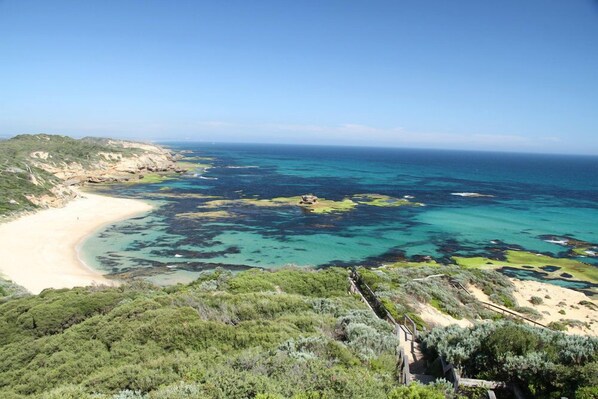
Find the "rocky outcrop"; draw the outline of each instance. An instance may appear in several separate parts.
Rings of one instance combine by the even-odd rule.
[[[107,145],[114,148],[115,152],[100,151],[93,155],[95,160],[87,164],[80,162],[61,163],[49,162],[52,156],[40,151],[31,154],[32,164],[52,174],[62,180],[65,186],[79,185],[86,183],[121,182],[140,178],[144,173],[153,172],[171,172],[180,173],[186,171],[177,166],[176,161],[178,157],[171,152],[161,147],[148,144],[125,141],[108,140]]]
[[[65,205],[74,198],[78,197],[78,193],[69,187],[60,184],[55,186],[50,189],[48,194],[38,195],[26,195],[27,200],[36,206],[43,208],[56,207],[61,207]]]
[[[25,199],[34,206],[44,208],[62,206],[79,195],[75,187],[88,184],[111,182],[123,182],[137,180],[149,173],[163,172],[180,173],[187,171],[177,166],[177,162],[181,157],[162,147],[150,144],[126,141],[97,139],[97,143],[92,140],[94,151],[79,150],[76,157],[69,153],[67,157],[59,151],[45,148],[44,144],[53,140],[55,136],[48,136],[48,140],[40,140],[31,151],[26,153],[21,167],[7,167],[6,172],[25,176],[32,189],[25,191],[22,197],[15,199],[11,202],[7,200],[10,205],[19,205],[19,201]],[[66,144],[81,141],[69,139]]]

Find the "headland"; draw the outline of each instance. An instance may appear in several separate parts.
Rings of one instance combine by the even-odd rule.
[[[37,135],[21,135],[2,142],[0,154],[5,161],[0,167],[1,180],[0,213],[0,257],[0,275],[36,294],[47,288],[67,288],[97,284],[117,284],[86,265],[78,255],[78,245],[89,235],[103,226],[148,211],[152,208],[149,203],[138,200],[105,196],[81,191],[82,186],[113,182],[130,183],[155,181],[186,170],[177,163],[178,158],[168,150],[156,145],[119,140],[88,138],[77,140],[69,137],[41,134]]]

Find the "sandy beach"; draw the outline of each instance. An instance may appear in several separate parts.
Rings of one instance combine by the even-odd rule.
[[[546,325],[552,322],[561,322],[569,320],[576,320],[581,324],[568,327],[567,332],[573,334],[598,336],[598,310],[598,302],[580,292],[547,283],[509,278],[515,287],[513,294],[518,306],[534,308],[542,315],[537,321]],[[478,287],[471,286],[467,288],[478,300],[491,301]],[[541,299],[541,303],[535,304],[529,302],[533,296]]]
[[[0,224],[0,275],[24,287],[32,293],[36,294],[46,288],[66,288],[96,284],[116,284],[113,280],[107,279],[98,272],[88,267],[78,256],[77,247],[88,235],[106,225],[151,210],[150,204],[137,200],[116,198],[81,192],[80,197],[68,203],[65,207],[48,209],[6,223]]]
[[[598,302],[594,299],[576,291],[546,283],[531,281],[525,281],[513,279],[513,282],[516,288],[514,295],[519,305],[534,308],[542,314],[542,318],[538,321],[545,324],[567,320],[576,320],[585,324],[578,326],[569,326],[568,332],[577,334],[598,336]],[[542,299],[542,303],[538,304],[531,304],[530,299],[534,296]]]
[[[598,301],[579,292],[547,283],[509,278],[515,287],[513,294],[518,306],[533,308],[542,315],[537,321],[542,324],[547,325],[552,322],[578,321],[568,326],[566,333],[593,336],[598,336]],[[461,327],[469,327],[474,324],[466,319],[456,319],[447,314],[441,312],[430,305],[419,303],[417,309],[419,316],[431,326],[445,326],[457,324]],[[479,300],[487,302],[492,302],[486,294],[476,286],[471,285],[466,288]],[[541,298],[540,303],[531,303],[531,297]],[[515,312],[525,317],[530,316]]]

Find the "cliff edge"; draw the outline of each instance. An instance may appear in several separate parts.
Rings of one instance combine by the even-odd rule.
[[[0,216],[10,216],[20,212],[50,207],[59,207],[78,195],[71,187],[92,183],[130,181],[140,179],[145,173],[164,172],[180,173],[185,171],[178,167],[176,161],[181,157],[158,145],[122,140],[95,138],[74,139],[66,136],[39,134],[37,135],[19,135],[7,140],[0,141]]]

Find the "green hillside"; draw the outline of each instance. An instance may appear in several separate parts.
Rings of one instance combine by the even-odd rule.
[[[43,151],[48,153],[52,157],[42,162],[58,164],[62,162],[68,163],[72,162],[76,162],[88,165],[92,162],[100,159],[99,152],[111,152],[126,155],[133,154],[139,150],[110,145],[110,140],[102,138],[89,138],[75,139],[67,136],[40,134],[34,135],[18,135],[7,140],[0,141],[0,159],[10,162],[31,161],[30,153],[37,151]]]
[[[44,164],[58,167],[65,164],[76,162],[84,167],[99,160],[99,152],[109,152],[127,155],[133,154],[136,150],[109,145],[107,140],[103,139],[87,138],[77,140],[66,136],[38,134],[39,135],[19,135],[7,140],[0,140],[0,216],[21,211],[33,210],[37,207],[29,201],[25,196],[32,195],[40,196],[51,192],[49,191],[61,181],[53,175],[38,166]],[[30,156],[36,152],[47,153],[47,158]]]

